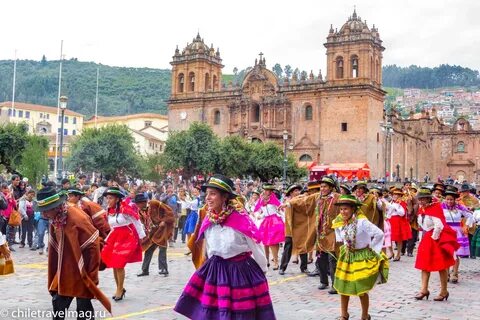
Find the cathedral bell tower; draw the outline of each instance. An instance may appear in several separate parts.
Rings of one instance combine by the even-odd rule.
[[[368,83],[380,87],[382,80],[382,53],[385,49],[382,45],[382,41],[379,36],[378,29],[373,25],[372,30],[368,28],[366,21],[362,21],[354,9],[353,14],[342,27],[339,32],[331,26],[327,40],[324,45],[327,49],[327,82],[334,85],[357,83]]]
[[[206,45],[198,33],[191,44],[188,43],[181,53],[177,46],[171,63],[172,67],[172,98],[186,98],[197,97],[201,94],[216,91],[220,91],[221,87],[221,69],[223,68],[222,61],[219,50],[215,50],[212,43],[210,48]]]

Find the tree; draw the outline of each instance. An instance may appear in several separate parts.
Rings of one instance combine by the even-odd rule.
[[[13,172],[15,168],[21,161],[22,154],[27,144],[27,137],[28,129],[26,125],[22,124],[10,124],[2,125],[0,127],[0,165],[3,165],[8,172]]]
[[[292,74],[292,67],[290,65],[286,65],[284,69],[286,79],[290,79],[290,78]]]
[[[283,70],[280,64],[278,63],[276,63],[272,69],[272,70],[276,75],[279,79],[282,78],[283,74]]]
[[[219,151],[219,172],[227,176],[234,177],[239,177],[243,176],[248,172],[249,168],[249,159],[251,155],[252,150],[251,145],[246,140],[239,136],[229,136],[221,140]]]
[[[70,171],[97,172],[117,178],[129,175],[134,176],[138,176],[140,170],[139,166],[140,162],[139,156],[135,153],[134,140],[127,126],[123,125],[110,125],[100,128],[92,128],[84,129],[82,133],[71,145],[71,155],[67,160],[67,165]]]
[[[27,136],[27,142],[26,147],[23,152],[21,162],[19,166],[19,172],[24,176],[28,178],[30,182],[33,186],[37,186],[41,181],[43,175],[48,175],[48,141],[44,136],[31,135]]]
[[[166,142],[165,150],[162,156],[162,164],[165,171],[181,170],[183,177],[188,180],[195,175],[206,175],[213,173],[219,169],[218,159],[219,139],[208,125],[195,122],[190,125],[188,130],[184,131],[172,132]]]
[[[302,71],[300,74],[300,75],[301,80],[306,80],[308,76],[308,73],[306,71]]]

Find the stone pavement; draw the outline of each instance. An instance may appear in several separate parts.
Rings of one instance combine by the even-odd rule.
[[[457,285],[449,284],[450,298],[445,302],[435,302],[431,300],[439,293],[438,273],[431,276],[430,300],[416,301],[412,298],[419,291],[420,272],[414,269],[414,258],[405,257],[399,262],[391,262],[391,273],[387,284],[376,286],[371,293],[370,298],[372,319],[403,319],[407,320],[424,319],[438,320],[455,319],[480,319],[480,260],[462,259],[460,281]],[[169,248],[168,254],[170,276],[166,278],[157,274],[156,252],[150,270],[150,276],[138,278],[136,274],[140,269],[140,263],[127,265],[125,287],[127,291],[125,300],[118,302],[112,302],[113,315],[105,315],[96,319],[186,319],[172,311],[173,307],[183,288],[194,269],[189,257],[185,255],[186,249],[184,245],[177,243],[175,248]],[[317,289],[319,277],[311,278],[300,273],[298,265],[291,264],[285,275],[281,276],[271,270],[267,275],[271,288],[271,293],[278,320],[336,319],[339,311],[339,297]],[[16,246],[17,250],[13,254],[16,266],[16,274],[0,277],[0,287],[2,292],[0,300],[0,319],[15,319],[12,310],[24,311],[31,310],[51,310],[51,301],[46,286],[47,256]],[[112,296],[115,288],[112,271],[107,270],[100,273],[101,288],[108,297]],[[352,297],[350,304],[350,319],[360,319],[360,304],[358,298]],[[99,303],[94,301],[96,310],[103,310]],[[70,309],[75,311],[75,301]],[[22,319],[34,319],[34,316],[26,317]]]

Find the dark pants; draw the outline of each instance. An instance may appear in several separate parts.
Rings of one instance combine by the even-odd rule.
[[[331,282],[333,286],[334,278],[334,276],[336,268],[336,261],[335,252],[320,252],[318,263],[317,267],[319,268],[320,276],[320,283],[328,285],[328,274],[330,274]]]
[[[27,237],[28,244],[31,248],[33,244],[34,219],[32,215],[31,217],[28,218],[28,220],[22,220],[22,225],[21,244],[25,246],[25,241]]]
[[[178,218],[178,223],[176,229],[175,227],[174,236],[174,241],[176,241],[178,236],[178,232],[180,228],[181,231],[182,242],[185,243],[186,238],[186,234],[183,231],[187,215],[183,215]]]
[[[145,251],[144,258],[142,265],[142,272],[147,273],[149,272],[149,268],[154,252],[156,248],[159,248],[158,259],[158,266],[160,271],[164,270],[168,272],[167,255],[167,248],[165,247],[160,247],[155,244],[153,244]]]
[[[406,247],[407,253],[412,254],[415,247],[415,245],[418,240],[418,230],[412,228],[412,238],[408,240],[407,241]],[[402,247],[402,251],[404,251],[403,249]]]
[[[469,242],[470,254],[470,258],[474,258],[476,257],[475,253],[475,249],[473,248],[472,243],[473,235],[469,233],[468,236]]]
[[[57,314],[53,316],[53,320],[61,320],[65,319],[66,312],[70,306],[73,299],[73,297],[62,296],[57,294],[53,294],[52,299],[53,311]],[[77,320],[91,320],[95,319],[94,316],[94,309],[90,299],[80,298],[76,298],[77,302],[77,309],[78,315]]]
[[[289,261],[290,261],[292,253],[293,245],[292,241],[292,237],[286,237],[282,255],[281,260],[280,269],[284,271],[287,269]],[[300,259],[300,269],[302,272],[306,270],[307,270],[307,259],[309,254],[305,253],[299,255]]]

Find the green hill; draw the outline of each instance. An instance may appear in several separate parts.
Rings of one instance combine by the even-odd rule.
[[[171,70],[144,68],[134,68],[112,67],[90,62],[82,62],[72,59],[63,62],[62,83],[62,94],[69,97],[68,108],[88,116],[93,115],[95,106],[96,77],[97,67],[99,68],[99,94],[98,111],[99,115],[119,115],[144,112],[167,114],[167,105],[166,101],[169,97],[171,90]],[[16,101],[53,106],[57,105],[59,61],[43,61],[22,60],[17,62]],[[0,101],[11,100],[12,90],[13,60],[2,60],[0,64]]]

